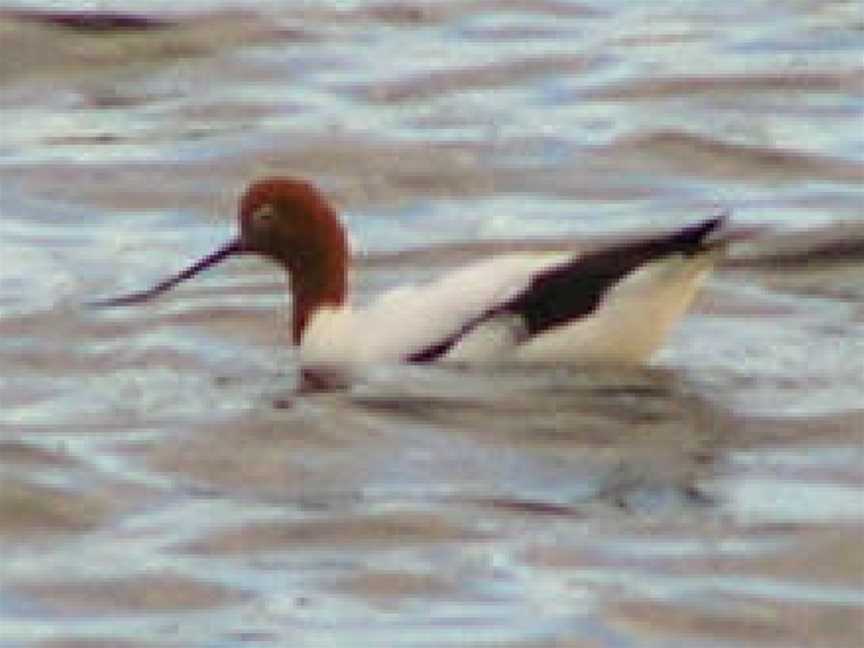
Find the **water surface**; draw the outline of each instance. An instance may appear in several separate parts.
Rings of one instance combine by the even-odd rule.
[[[511,1],[232,3],[152,2],[137,15],[57,13],[56,3],[8,2],[0,14],[2,131],[0,135],[0,544],[0,646],[96,646],[858,646],[864,634],[864,406],[864,261],[861,9],[855,2],[702,3]],[[235,198],[249,179],[272,172],[312,177],[344,211],[356,253],[354,285],[360,301],[401,281],[423,281],[459,263],[507,249],[575,249],[638,230],[674,227],[728,208],[737,223],[769,227],[762,241],[737,246],[653,365],[637,371],[560,368],[371,367],[350,392],[298,394],[295,357],[287,344],[289,298],[278,270],[254,259],[235,260],[147,306],[105,312],[83,308],[85,300],[145,287],[230,237]],[[127,11],[129,3],[101,2],[103,11]]]

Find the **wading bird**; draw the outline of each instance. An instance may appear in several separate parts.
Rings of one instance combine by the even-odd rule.
[[[391,290],[365,308],[355,308],[348,302],[347,287],[349,252],[346,233],[333,207],[316,187],[300,178],[272,177],[252,183],[239,202],[239,235],[216,251],[150,289],[95,303],[102,306],[121,306],[146,301],[233,255],[256,254],[273,260],[287,271],[293,298],[292,342],[298,349],[305,379],[313,382],[350,374],[350,368],[363,363],[514,362],[636,364],[648,361],[689,306],[698,288],[732,237],[720,235],[725,216],[712,218],[667,234],[652,236],[582,253],[512,253],[484,259],[448,273],[435,282]]]

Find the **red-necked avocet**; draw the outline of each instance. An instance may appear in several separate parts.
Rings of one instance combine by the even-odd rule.
[[[254,253],[274,260],[287,271],[293,296],[292,342],[299,350],[300,363],[306,377],[325,376],[364,363],[509,362],[637,364],[648,361],[687,309],[704,279],[732,237],[719,235],[725,217],[714,217],[667,234],[652,236],[581,253],[511,253],[487,258],[450,272],[432,283],[396,288],[362,309],[353,307],[348,300],[349,249],[344,229],[333,207],[315,186],[299,178],[275,177],[253,182],[239,202],[239,236],[176,275],[144,291],[96,303],[107,307],[145,301],[231,256]]]

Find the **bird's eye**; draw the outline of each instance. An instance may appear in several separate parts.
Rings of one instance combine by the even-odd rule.
[[[268,204],[259,208],[253,212],[253,220],[260,225],[270,225],[275,219],[276,213],[274,207]]]

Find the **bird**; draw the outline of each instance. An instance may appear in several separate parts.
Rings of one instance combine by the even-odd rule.
[[[252,253],[278,263],[287,273],[292,302],[291,341],[298,350],[302,377],[310,384],[338,383],[357,366],[378,363],[554,363],[638,365],[647,363],[687,311],[698,290],[733,236],[722,236],[728,214],[721,214],[667,233],[639,237],[624,242],[584,251],[503,253],[469,263],[427,283],[391,289],[366,306],[356,306],[348,299],[349,249],[347,234],[333,205],[314,184],[302,178],[274,176],[252,182],[240,197],[237,216],[239,233],[226,244],[176,274],[145,290],[94,302],[95,306],[123,306],[145,302],[230,257]]]

